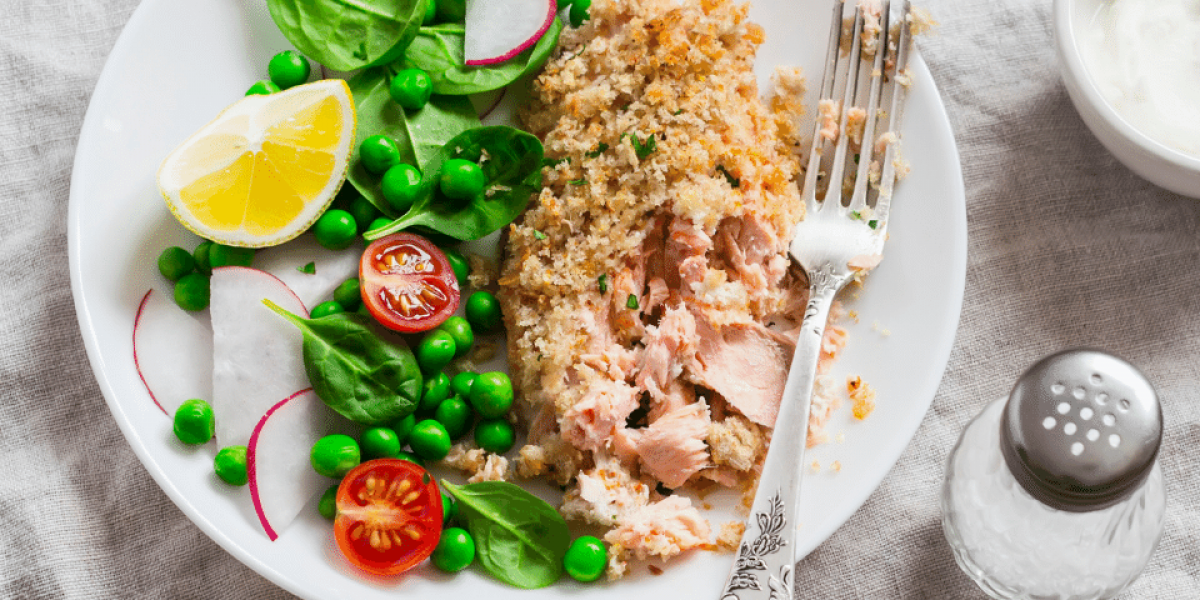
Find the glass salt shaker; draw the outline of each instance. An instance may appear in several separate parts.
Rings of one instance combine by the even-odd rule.
[[[949,457],[941,500],[944,532],[960,567],[992,598],[1004,600],[1087,600],[1112,598],[1133,582],[1144,568],[1159,541],[1164,526],[1165,488],[1157,457],[1162,435],[1162,413],[1155,390],[1136,368],[1115,356],[1089,348],[1060,352],[1040,360],[1019,378],[1009,396],[992,402],[968,424]]]

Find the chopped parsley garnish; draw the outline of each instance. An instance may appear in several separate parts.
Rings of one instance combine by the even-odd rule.
[[[854,210],[856,211],[850,211],[849,216],[850,214],[850,217],[856,220],[862,220],[862,215],[860,211]]]
[[[543,159],[542,163],[544,167],[549,167],[553,168],[560,164],[566,163],[570,163],[571,157],[564,157],[556,159],[548,158],[548,157]]]
[[[297,271],[307,274],[316,274],[316,268],[314,262],[310,262],[300,267],[297,267]]]
[[[600,143],[595,150],[586,153],[585,156],[589,158],[594,158],[598,157],[602,154],[609,149],[609,145],[605,143]]]
[[[717,165],[716,169],[722,174],[723,174],[729,184],[733,188],[738,188],[740,185],[740,180],[732,175],[723,165]]]
[[[860,162],[860,153],[855,153],[854,156],[854,161],[856,164]]]
[[[568,181],[569,185],[577,186],[581,186],[587,183],[586,179],[581,178],[577,179]]]
[[[673,116],[677,116],[681,114],[686,111],[682,108],[680,108],[671,113]]]
[[[607,274],[601,274],[598,278],[598,288],[601,293],[606,293],[608,288],[607,281]]]
[[[632,145],[639,160],[643,160],[656,150],[656,138],[654,134],[648,135],[645,141],[640,141],[636,133],[627,132],[620,137],[622,138],[629,137]]]
[[[539,230],[533,230],[533,234],[536,240],[544,240],[547,238],[546,234],[545,234]]]
[[[877,229],[878,224],[878,220],[872,219],[867,222],[868,226],[872,229]]]
[[[627,298],[626,307],[630,309],[639,309],[639,303],[636,295],[631,293]]]

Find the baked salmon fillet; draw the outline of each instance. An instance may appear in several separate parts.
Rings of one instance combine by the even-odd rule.
[[[499,281],[511,372],[528,421],[528,440],[513,465],[518,477],[546,477],[567,488],[562,513],[607,528],[610,578],[620,577],[631,558],[670,557],[690,548],[712,546],[712,528],[689,499],[671,490],[719,485],[752,490],[770,436],[794,347],[793,330],[801,318],[807,294],[806,281],[785,255],[792,225],[804,215],[798,189],[798,122],[804,83],[796,70],[777,72],[773,100],[761,101],[752,66],[763,29],[746,21],[747,5],[722,0],[596,0],[587,24],[564,32],[557,51],[535,82],[522,121],[546,146],[545,189],[508,233]],[[825,349],[830,356],[840,347],[845,331],[831,326]],[[814,418],[819,422],[832,408],[819,398]]]

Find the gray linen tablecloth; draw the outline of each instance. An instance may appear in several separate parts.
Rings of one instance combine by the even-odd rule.
[[[806,598],[984,598],[954,564],[939,522],[938,495],[946,456],[964,424],[988,401],[1003,395],[1020,372],[1039,357],[1070,346],[1092,345],[1118,352],[1143,369],[1161,393],[1167,426],[1161,460],[1169,488],[1166,535],[1146,571],[1123,599],[1200,597],[1200,387],[1200,203],[1162,191],[1132,174],[1105,151],[1076,115],[1056,71],[1049,0],[925,0],[942,26],[920,43],[948,109],[961,154],[969,214],[969,257],[964,309],[948,369],[924,423],[896,466],[860,511],[802,563],[796,579]],[[285,598],[290,596],[234,559],[198,530],[157,487],[124,441],[94,381],[77,326],[68,275],[66,221],[72,160],[89,97],[114,42],[137,4],[137,0],[0,1],[0,307],[0,455],[7,466],[0,480],[0,598]]]

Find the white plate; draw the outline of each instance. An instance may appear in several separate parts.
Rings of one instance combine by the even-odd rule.
[[[188,451],[172,439],[170,421],[151,404],[132,362],[131,327],[139,301],[147,288],[166,289],[154,266],[159,251],[171,244],[191,247],[198,241],[175,222],[157,193],[154,177],[159,163],[174,147],[264,75],[268,58],[289,45],[273,25],[262,0],[145,1],[138,7],[115,46],[95,90],[80,137],[72,181],[68,227],[71,277],[80,327],[99,385],[120,428],[151,475],[185,514],[227,551],[281,587],[310,600],[355,597],[363,600],[393,598],[398,590],[408,594],[485,592],[494,600],[610,595],[617,591],[629,598],[717,597],[733,555],[695,552],[671,564],[662,576],[650,576],[642,567],[617,584],[583,586],[567,580],[534,592],[506,587],[471,569],[451,578],[427,567],[395,580],[371,580],[353,571],[334,550],[329,526],[310,510],[275,542],[269,542],[254,520],[247,491],[222,485],[211,474],[211,448]],[[964,287],[966,254],[965,200],[957,151],[944,109],[925,64],[916,55],[912,64],[916,76],[905,118],[904,149],[913,171],[897,190],[886,258],[853,304],[861,318],[835,375],[858,374],[878,390],[878,408],[865,422],[853,422],[844,408],[829,428],[835,440],[810,452],[805,462],[818,462],[823,469],[804,478],[800,548],[808,553],[848,519],[885,476],[912,437],[938,387],[956,331]],[[813,78],[819,77],[829,14],[826,0],[760,0],[750,14],[769,34],[759,56],[759,74],[764,81],[775,64],[799,64]],[[829,467],[839,460],[840,473]]]

